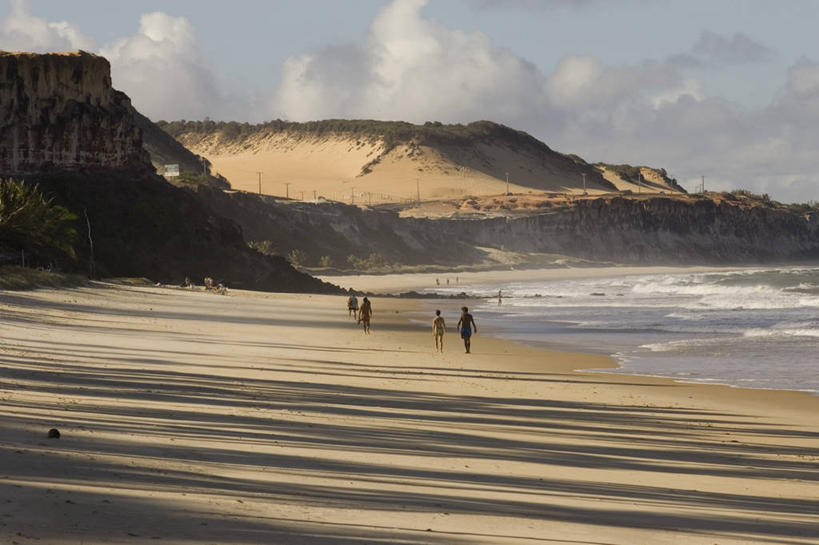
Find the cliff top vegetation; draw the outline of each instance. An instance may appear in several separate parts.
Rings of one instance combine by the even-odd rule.
[[[157,125],[175,138],[191,133],[204,135],[218,133],[228,142],[235,142],[260,133],[287,133],[310,136],[348,135],[367,140],[381,140],[386,148],[390,149],[401,144],[414,143],[420,145],[460,145],[501,140],[519,147],[533,148],[554,153],[546,144],[525,132],[513,129],[504,125],[485,120],[464,124],[444,124],[440,122],[427,122],[422,125],[401,121],[331,119],[299,123],[279,119],[259,124],[206,120],[199,121],[157,121]]]

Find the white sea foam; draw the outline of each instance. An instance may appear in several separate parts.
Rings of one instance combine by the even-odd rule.
[[[802,329],[754,329],[748,330],[743,333],[743,337],[752,338],[777,337],[810,337],[819,338],[819,329],[810,329],[804,328]]]
[[[691,274],[637,275],[614,278],[597,278],[475,286],[472,291],[485,297],[485,307],[477,310],[485,320],[498,319],[495,327],[527,342],[553,341],[574,346],[578,349],[607,350],[623,365],[623,372],[679,377],[697,381],[730,384],[752,384],[756,387],[818,390],[819,386],[819,363],[814,355],[815,340],[819,335],[819,294],[819,267],[774,268]],[[497,306],[497,289],[503,289],[503,308]],[[453,287],[450,293],[463,291],[461,287]]]

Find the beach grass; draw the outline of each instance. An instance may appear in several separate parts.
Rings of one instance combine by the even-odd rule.
[[[39,288],[50,288],[73,287],[82,285],[88,281],[83,275],[71,274],[28,268],[17,266],[2,266],[0,269],[0,290],[27,290]]]

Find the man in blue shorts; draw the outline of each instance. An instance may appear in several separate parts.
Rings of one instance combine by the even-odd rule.
[[[462,313],[458,323],[457,327],[464,342],[466,353],[470,353],[471,344],[470,340],[473,332],[477,334],[477,327],[472,316],[468,311],[468,309],[465,305],[462,309]]]

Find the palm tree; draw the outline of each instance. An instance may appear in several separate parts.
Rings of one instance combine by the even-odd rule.
[[[0,244],[17,249],[22,249],[43,257],[52,257],[58,254],[75,258],[74,244],[77,234],[72,222],[78,217],[67,209],[54,203],[52,198],[46,198],[36,185],[30,185],[14,179],[0,179]]]

